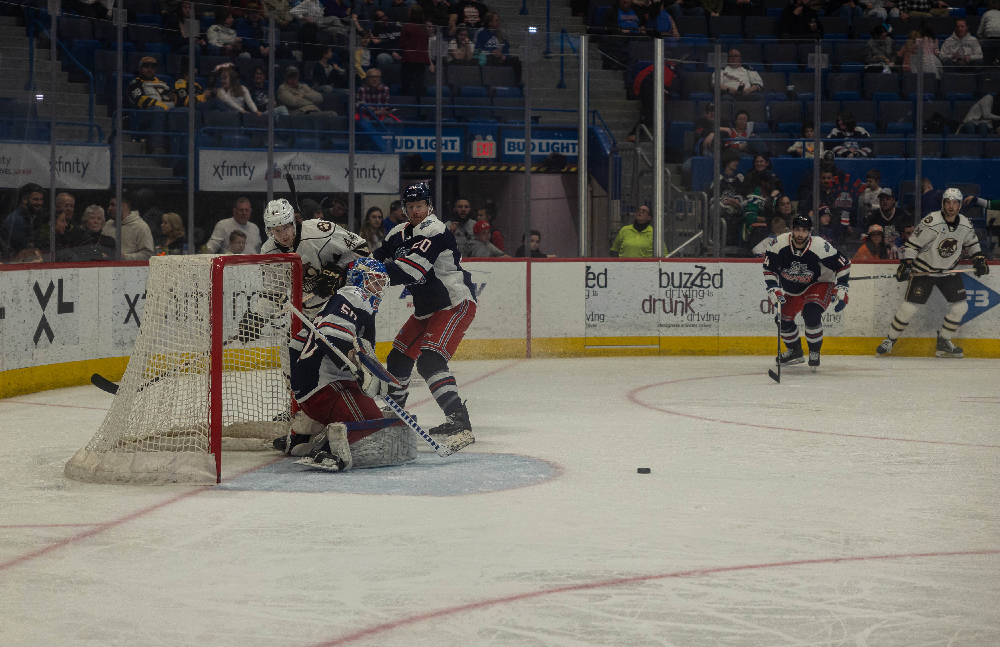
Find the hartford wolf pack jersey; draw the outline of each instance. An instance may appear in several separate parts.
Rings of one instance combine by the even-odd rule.
[[[260,254],[269,254],[290,252],[298,254],[301,258],[303,274],[303,291],[307,294],[311,294],[315,288],[318,277],[323,270],[333,270],[343,274],[347,265],[360,256],[368,256],[366,241],[359,236],[329,221],[312,219],[302,222],[297,239],[291,248],[283,249],[271,236],[262,246]],[[312,297],[303,304],[304,308],[317,308],[325,299],[320,297]]]
[[[350,367],[321,341],[314,339],[314,334],[304,326],[292,339],[289,345],[289,354],[291,362],[291,384],[296,400],[301,402],[328,384],[338,381],[356,379]],[[349,285],[339,290],[337,294],[328,300],[314,321],[317,328],[331,344],[347,355],[354,350],[356,337],[364,339],[373,346],[375,342],[375,316],[369,300],[359,295],[355,287]]]
[[[803,250],[795,250],[791,242],[791,233],[786,233],[779,236],[767,247],[763,267],[764,278],[769,288],[778,284],[787,295],[800,295],[811,285],[819,282],[832,283],[847,286],[849,281],[850,261],[836,250],[828,241],[816,236],[811,236]]]
[[[959,214],[953,224],[947,223],[940,211],[934,211],[922,219],[904,246],[902,258],[914,260],[914,269],[920,272],[939,272],[953,269],[958,265],[963,252],[970,256],[981,251],[977,235],[970,221],[963,215]]]
[[[430,215],[414,228],[409,222],[398,225],[389,232],[380,248],[372,255],[384,263],[392,285],[406,285],[413,298],[415,318],[427,317],[435,312],[452,308],[467,300],[476,301],[471,275],[463,269],[460,262],[461,258],[454,235],[436,216]]]

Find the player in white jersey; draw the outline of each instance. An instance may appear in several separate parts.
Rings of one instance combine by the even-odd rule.
[[[261,254],[288,253],[297,253],[302,260],[304,297],[303,309],[308,316],[314,314],[333,294],[341,284],[341,279],[348,265],[357,258],[370,256],[366,241],[359,236],[329,221],[311,219],[296,225],[292,205],[284,199],[270,201],[264,214],[264,220],[268,237],[261,249]]]
[[[896,273],[897,281],[909,281],[904,301],[896,313],[887,336],[876,350],[878,357],[890,353],[895,342],[903,332],[920,305],[926,303],[934,287],[938,288],[950,305],[937,336],[936,357],[963,358],[963,349],[954,345],[951,340],[967,310],[966,293],[960,274],[943,274],[957,267],[963,252],[970,256],[977,276],[988,274],[989,270],[985,254],[981,250],[975,230],[967,218],[959,213],[964,198],[958,189],[950,188],[943,193],[941,210],[930,213],[922,220],[904,246],[901,261]]]

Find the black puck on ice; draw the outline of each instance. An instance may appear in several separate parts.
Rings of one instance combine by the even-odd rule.
[[[637,473],[642,474],[649,474],[651,473],[651,469],[647,467],[641,467],[637,469]]]

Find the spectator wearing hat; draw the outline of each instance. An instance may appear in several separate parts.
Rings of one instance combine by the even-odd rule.
[[[311,199],[304,199],[300,202],[301,214],[303,220],[310,220],[314,219],[321,220],[323,219],[323,210],[320,204]]]
[[[912,224],[913,220],[911,216],[901,208],[897,207],[896,200],[891,189],[887,187],[882,187],[878,195],[879,208],[872,211],[867,223],[870,228],[873,224],[881,227],[886,241],[890,241],[896,238],[906,224]]]
[[[133,108],[149,112],[138,119],[134,119],[132,125],[133,130],[138,132],[140,137],[146,138],[152,148],[152,152],[162,154],[166,149],[166,139],[162,134],[166,125],[166,112],[174,108],[176,99],[175,95],[168,85],[156,77],[157,59],[147,55],[140,60],[139,73],[129,85],[128,92],[129,99]]]
[[[870,262],[878,260],[884,260],[889,258],[889,249],[885,242],[885,236],[883,228],[876,224],[869,227],[867,236],[863,239],[863,243],[854,256],[851,262]]]
[[[509,257],[504,252],[489,242],[491,235],[491,228],[489,222],[485,221],[478,221],[473,228],[474,238],[463,245],[462,253],[464,258]]]
[[[277,88],[276,97],[277,102],[288,109],[289,113],[294,115],[316,113],[320,112],[319,104],[323,101],[322,94],[310,88],[307,84],[300,82],[300,74],[297,66],[291,65],[286,69],[284,82]]]
[[[817,232],[819,236],[835,247],[842,246],[847,234],[847,228],[838,220],[833,219],[831,210],[828,206],[821,204],[819,209],[818,228]]]
[[[477,222],[481,221],[485,221],[489,223],[491,228],[491,235],[490,242],[500,250],[505,251],[505,243],[503,235],[492,224],[493,217],[488,209],[484,207],[480,207],[476,211],[475,219]]]

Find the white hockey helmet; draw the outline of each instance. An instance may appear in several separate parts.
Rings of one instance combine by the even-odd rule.
[[[951,200],[957,200],[960,204],[963,199],[963,194],[959,189],[955,188],[948,188],[943,192],[942,199],[942,207],[946,201]]]
[[[295,222],[294,210],[288,200],[281,198],[269,202],[263,216],[266,230],[268,230]]]

